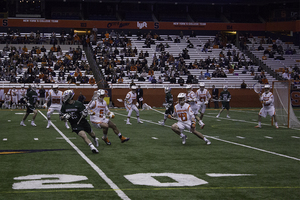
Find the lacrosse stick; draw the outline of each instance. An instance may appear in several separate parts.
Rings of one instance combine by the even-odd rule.
[[[117,99],[118,102],[125,102],[121,99]]]
[[[262,89],[262,84],[258,83],[255,83],[253,86],[254,91],[259,94],[261,93]]]

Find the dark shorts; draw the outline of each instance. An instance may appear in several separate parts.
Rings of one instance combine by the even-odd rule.
[[[27,113],[34,113],[32,112],[36,109],[35,108],[34,106],[27,106],[26,114]]]
[[[174,112],[174,106],[172,106],[168,108],[165,112],[165,114],[170,114],[171,116]]]
[[[90,124],[86,121],[87,122],[81,122],[81,123],[77,125],[78,124],[71,124],[72,130],[74,132],[78,134],[79,132],[83,130],[84,131],[88,133],[91,133],[92,131]]]
[[[222,108],[225,109],[229,110],[230,108],[230,106],[228,102],[224,102],[226,103],[222,103]]]

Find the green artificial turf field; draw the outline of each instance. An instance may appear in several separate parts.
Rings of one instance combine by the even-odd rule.
[[[258,109],[231,109],[230,113],[231,119],[226,118],[226,112],[222,113],[220,118],[216,118],[218,110],[207,108],[203,121],[206,125],[204,129],[196,128],[208,138],[213,144],[208,145],[191,133],[186,133],[188,137],[186,144],[182,146],[181,139],[169,128],[175,121],[167,120],[166,126],[161,126],[157,122],[163,119],[163,115],[151,110],[140,111],[140,115],[145,124],[137,124],[134,111],[131,120],[132,125],[125,124],[127,114],[124,109],[111,109],[116,115],[113,121],[125,137],[130,137],[129,142],[121,143],[119,138],[109,129],[108,137],[112,144],[108,146],[101,140],[102,130],[94,129],[99,140],[99,154],[93,154],[87,145],[75,134],[65,128],[64,123],[58,120],[58,115],[52,115],[52,121],[55,127],[46,128],[45,110],[41,110],[36,119],[37,127],[32,127],[29,121],[33,115],[28,116],[25,128],[19,125],[25,110],[0,110],[1,135],[0,140],[0,199],[90,199],[176,199],[180,200],[203,199],[239,199],[243,200],[250,199],[300,199],[300,134],[299,129],[276,128],[270,125],[270,118],[263,118],[261,130],[253,127],[257,124]],[[298,116],[300,111],[295,111]]]

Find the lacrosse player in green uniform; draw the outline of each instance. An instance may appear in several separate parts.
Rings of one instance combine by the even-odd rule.
[[[31,90],[28,91],[24,99],[25,102],[27,106],[27,109],[25,114],[20,124],[22,126],[26,126],[24,122],[31,112],[32,114],[33,112],[33,116],[31,121],[31,125],[33,126],[37,126],[34,121],[36,117],[37,113],[36,107],[37,103],[38,94],[36,92],[36,86],[34,83],[31,87]]]
[[[222,107],[219,113],[216,117],[218,118],[225,108],[227,111],[227,118],[230,118],[229,113],[230,106],[229,103],[231,99],[231,95],[229,91],[228,92],[228,87],[229,86],[225,85],[223,86],[223,90],[220,94],[220,99],[222,102]]]
[[[79,101],[73,100],[74,94],[75,93],[71,90],[66,90],[63,94],[63,104],[61,108],[60,115],[60,119],[63,120],[67,119],[71,125],[72,129],[72,131],[78,134],[88,145],[94,154],[95,153],[99,153],[99,151],[95,148],[99,145],[94,132],[92,131],[91,127],[86,118],[88,115],[88,111],[83,104]],[[95,147],[87,136],[86,133],[87,133],[93,138],[95,145]]]
[[[165,102],[164,104],[166,109],[164,117],[164,121],[159,121],[159,123],[163,126],[164,126],[167,119],[168,115],[172,115],[174,112],[173,95],[171,93],[171,89],[170,87],[166,87],[165,90]]]

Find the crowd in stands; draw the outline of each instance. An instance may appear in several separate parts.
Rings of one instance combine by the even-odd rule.
[[[37,45],[31,49],[27,49],[26,45],[17,47],[16,46],[7,44],[0,53],[0,81],[9,81],[12,83],[42,83],[40,82],[49,83],[74,83],[78,82],[95,84],[94,78],[89,78],[88,75],[93,75],[90,67],[85,56],[82,51],[81,47],[79,45],[76,49],[70,47],[69,51],[63,53],[59,45],[58,46],[54,45],[48,50],[42,45],[41,47]]]
[[[228,73],[233,73],[235,69],[239,69],[253,65],[252,61],[246,60],[245,55],[233,49],[231,44],[223,42],[221,35],[217,34],[213,42],[209,40],[205,43],[205,48],[209,48],[217,44],[221,49],[218,59],[217,57],[211,59],[209,55],[205,60],[201,59],[190,63],[186,63],[185,60],[190,58],[188,48],[184,48],[181,53],[177,56],[171,54],[166,50],[173,44],[169,43],[163,44],[160,36],[150,31],[148,34],[137,34],[138,38],[143,37],[148,45],[159,43],[156,46],[156,52],[150,56],[147,50],[144,54],[143,50],[139,51],[135,48],[137,47],[132,48],[131,40],[124,35],[111,31],[111,33],[106,32],[106,35],[101,35],[100,39],[96,41],[93,49],[96,62],[104,72],[107,82],[116,83],[123,83],[125,76],[129,79],[136,79],[139,81],[148,81],[152,83],[163,83],[163,82],[184,84],[186,82],[180,76],[187,75],[186,83],[197,83],[201,77],[197,77],[190,74],[189,69],[206,69],[204,70],[214,69],[215,71],[211,74],[209,74],[208,70],[204,79],[208,79],[212,77],[219,77],[226,78]],[[160,71],[163,76],[155,77],[154,75],[154,71]],[[193,45],[187,37],[186,41],[188,45]],[[195,37],[196,35],[193,31],[189,37]],[[174,40],[174,44],[178,38],[184,38],[180,35]],[[167,35],[167,40],[171,41],[172,39]],[[119,52],[118,47],[122,47]],[[149,63],[149,58],[153,61]]]

